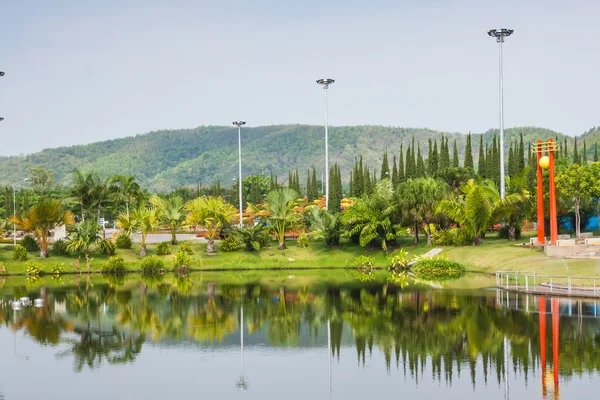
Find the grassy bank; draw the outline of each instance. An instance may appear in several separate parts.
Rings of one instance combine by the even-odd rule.
[[[206,244],[191,240],[193,251],[191,270],[202,271],[231,271],[273,269],[329,269],[352,268],[353,260],[362,255],[373,256],[377,267],[385,267],[388,257],[401,248],[405,248],[410,254],[419,255],[431,249],[423,242],[414,246],[411,237],[403,237],[398,240],[398,245],[386,255],[381,249],[362,248],[347,241],[343,241],[340,249],[329,249],[321,242],[311,242],[308,248],[299,248],[296,242],[289,240],[287,250],[279,251],[275,244],[258,252],[247,252],[240,250],[233,252],[222,252],[217,243],[217,255],[206,255]],[[463,263],[469,271],[491,273],[500,270],[534,270],[541,274],[584,276],[594,276],[600,273],[600,264],[595,260],[547,258],[540,250],[518,247],[514,244],[491,234],[486,237],[481,246],[444,247],[444,254],[450,259]],[[74,264],[76,256],[52,256],[47,259],[42,259],[36,254],[29,254],[29,260],[41,264],[46,272],[56,265],[62,263],[66,272],[76,272]],[[22,275],[26,273],[26,262],[12,261],[12,250],[0,249],[0,261],[8,274]],[[139,271],[142,259],[139,255],[139,246],[135,245],[131,250],[117,250],[117,255],[123,257],[130,271]],[[98,253],[92,253],[91,272],[98,272],[108,258]],[[161,256],[170,270],[178,246],[172,246],[172,255]],[[156,254],[156,245],[148,245],[149,254]],[[522,237],[521,242],[528,242],[531,235]],[[82,271],[85,272],[85,260],[81,258]],[[319,271],[320,276],[325,271]]]

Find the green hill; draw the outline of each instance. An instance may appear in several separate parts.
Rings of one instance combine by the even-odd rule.
[[[97,171],[103,175],[116,174],[127,174],[135,176],[144,187],[157,191],[164,191],[187,185],[199,183],[207,184],[219,178],[223,185],[228,185],[237,174],[237,127],[205,126],[193,129],[157,131],[142,135],[82,145],[49,149],[23,157],[0,157],[0,185],[21,185],[30,168],[40,166],[54,172],[58,182],[69,183],[69,173],[76,168],[86,171]],[[324,163],[324,130],[322,126],[296,125],[278,125],[242,129],[242,151],[244,175],[275,172],[281,179],[287,178],[287,170],[298,168],[302,177],[308,167],[315,166],[320,172]],[[462,164],[466,135],[459,133],[446,133],[423,128],[406,128],[375,126],[330,127],[330,161],[339,163],[346,180],[356,157],[362,155],[371,168],[380,168],[379,158],[387,147],[391,164],[393,155],[398,153],[401,143],[406,147],[413,137],[421,144],[421,149],[426,158],[428,138],[440,140],[442,135],[448,136],[452,150],[452,141],[456,138]],[[505,145],[507,149],[511,140],[518,140],[519,134],[523,134],[525,142],[558,137],[562,142],[564,135],[546,129],[533,127],[507,128]],[[600,141],[600,129],[594,127],[583,135],[587,142],[588,159],[592,158],[594,150],[592,144]],[[479,135],[474,135],[472,143],[475,163],[477,161]],[[495,129],[484,133],[484,141],[490,144]],[[573,149],[573,137],[568,137],[569,152]],[[579,138],[578,149],[582,150],[583,138]]]

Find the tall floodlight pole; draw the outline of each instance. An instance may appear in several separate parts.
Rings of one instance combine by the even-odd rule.
[[[510,29],[493,29],[488,31],[488,35],[496,38],[496,40],[499,45],[499,100],[500,122],[500,190],[501,198],[505,198],[505,169],[504,162],[505,164],[504,155],[504,130],[503,107],[503,57],[502,46],[505,37],[511,36],[514,30]]]
[[[328,79],[320,79],[316,81],[319,85],[322,85],[325,90],[325,172],[325,192],[326,206],[326,210],[328,210],[329,196],[329,170],[328,147],[328,111],[327,90],[330,84],[333,84],[336,80],[327,78]]]
[[[242,191],[242,172],[241,149],[241,126],[247,123],[244,121],[234,121],[233,124],[238,127],[238,154],[239,168],[238,181],[239,203],[239,227],[242,228],[243,226],[243,214]]]
[[[13,187],[13,218],[16,218],[16,190],[14,184]],[[16,222],[13,221],[13,245],[16,246]]]
[[[1,71],[0,72],[0,77],[4,76],[5,74],[5,72]],[[2,121],[5,119],[2,117],[0,117],[0,121]]]

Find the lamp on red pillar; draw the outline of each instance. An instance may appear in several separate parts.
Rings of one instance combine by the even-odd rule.
[[[543,170],[549,170],[549,196],[550,244],[555,246],[558,236],[557,214],[556,205],[556,192],[554,175],[555,153],[558,149],[557,143],[550,138],[547,142],[538,141],[533,150],[537,155],[537,209],[538,245],[545,245],[544,228],[544,219],[545,215],[544,210]]]

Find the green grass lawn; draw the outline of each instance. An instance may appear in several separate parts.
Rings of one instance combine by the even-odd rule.
[[[373,256],[377,267],[385,267],[387,258],[402,247],[414,255],[420,255],[431,249],[425,244],[425,237],[419,245],[412,244],[412,237],[403,237],[398,240],[398,245],[386,255],[381,249],[362,248],[347,241],[343,241],[339,249],[328,249],[323,242],[310,242],[309,248],[298,248],[296,241],[288,241],[286,250],[278,251],[275,243],[259,252],[247,252],[240,250],[233,252],[222,252],[217,242],[217,255],[206,255],[206,244],[191,241],[194,252],[192,259],[192,270],[201,271],[221,271],[307,269],[329,269],[352,268],[353,260],[362,255]],[[539,250],[514,246],[515,244],[499,238],[494,234],[488,234],[479,247],[468,246],[452,247],[444,247],[444,254],[450,259],[463,263],[469,271],[492,274],[500,270],[534,270],[539,274],[582,276],[594,276],[600,273],[600,263],[594,260],[548,258]],[[62,263],[66,272],[75,272],[74,263],[76,256],[52,256],[47,259],[42,259],[36,254],[29,254],[29,260],[42,265],[47,273],[57,263]],[[26,274],[26,262],[12,261],[12,251],[0,247],[0,262],[5,268],[8,274]],[[135,244],[132,250],[117,250],[117,255],[123,257],[130,271],[139,271],[142,258],[138,256],[139,246]],[[92,253],[91,272],[98,272],[108,258],[98,253]],[[173,246],[171,255],[161,256],[169,270],[173,265],[173,258],[178,246]],[[156,245],[148,245],[148,254],[156,254]],[[519,242],[528,242],[532,233],[527,233]],[[81,258],[82,269],[85,273],[85,259]],[[320,271],[318,275],[323,275],[326,271]]]

